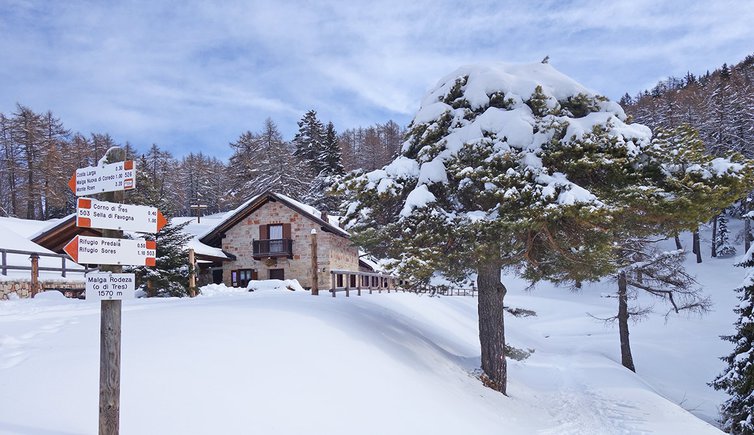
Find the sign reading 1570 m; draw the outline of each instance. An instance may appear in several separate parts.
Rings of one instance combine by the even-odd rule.
[[[77,196],[82,196],[114,191],[135,189],[135,169],[134,161],[130,160],[129,161],[119,162],[77,169],[69,181],[68,185]]]

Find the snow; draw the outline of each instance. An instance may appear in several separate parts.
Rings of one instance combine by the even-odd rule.
[[[306,291],[296,279],[285,280],[268,279],[270,280],[261,280],[249,281],[247,288],[250,291]]]
[[[535,317],[506,317],[506,331],[510,345],[535,351],[525,361],[509,361],[509,397],[483,387],[473,372],[479,365],[476,297],[432,297],[395,292],[349,297],[312,296],[306,291],[287,291],[282,283],[262,282],[265,292],[214,285],[201,287],[201,296],[192,299],[160,298],[123,301],[121,433],[205,433],[454,434],[601,434],[652,433],[715,434],[721,432],[699,418],[712,422],[724,395],[706,386],[725,366],[717,357],[728,354],[732,345],[717,337],[732,332],[737,287],[747,270],[733,267],[734,259],[708,259],[698,266],[690,256],[686,264],[716,303],[714,311],[700,318],[672,314],[667,321],[661,314],[629,326],[637,374],[621,367],[617,329],[592,318],[615,314],[616,300],[599,297],[601,293],[614,293],[614,282],[587,284],[577,293],[543,284],[528,292],[526,283],[507,274],[502,278],[509,290],[507,306],[535,310]],[[66,299],[47,291],[34,299],[0,301],[0,434],[96,433],[98,411],[99,303]]]
[[[427,183],[447,183],[448,180],[445,167],[441,159],[436,159],[421,165],[420,171],[418,179],[418,183],[422,184]]]
[[[429,191],[437,193],[441,189],[433,189],[433,184],[447,184],[449,179],[459,179],[462,184],[472,182],[473,178],[467,169],[456,169],[457,163],[465,158],[461,153],[466,147],[493,152],[485,158],[496,163],[508,160],[516,162],[516,167],[508,169],[524,179],[530,175],[537,182],[532,191],[541,204],[554,207],[581,204],[597,207],[604,206],[590,192],[568,180],[566,176],[544,166],[541,157],[543,145],[550,143],[561,127],[566,127],[565,138],[559,139],[564,146],[588,137],[594,133],[596,126],[604,127],[610,139],[609,146],[622,147],[629,156],[638,156],[650,143],[652,135],[648,127],[637,124],[626,124],[627,118],[620,105],[606,100],[547,64],[516,64],[494,62],[463,66],[445,77],[424,97],[412,123],[414,127],[426,126],[421,136],[403,144],[403,152],[416,152],[412,160],[404,155],[385,167],[362,175],[367,189],[376,189],[377,193],[405,194],[407,198],[399,216],[406,218],[418,209],[434,204],[440,214],[477,220],[479,215],[467,216],[458,207],[461,202],[452,197],[445,201],[436,201]],[[578,110],[553,110],[549,113],[535,113],[525,102],[531,100],[535,90],[549,109],[566,108],[582,100],[590,103],[589,114]],[[491,180],[486,182],[484,189],[494,194],[496,189],[502,188],[501,194],[511,197],[517,194],[504,184]],[[421,149],[413,150],[415,140],[429,140],[434,142],[422,143]],[[727,170],[724,160],[714,166],[719,171]],[[486,219],[497,219],[490,209]],[[497,101],[490,106],[493,95]],[[401,192],[403,188],[414,191]]]
[[[49,225],[44,221],[35,221],[10,218],[2,218],[0,222],[0,249],[5,249],[25,251],[48,254],[55,253],[35,243],[15,231],[17,230],[27,235],[34,230]],[[68,259],[66,261],[67,276],[63,278],[61,272],[47,271],[39,271],[40,281],[81,281],[83,277],[83,267]],[[31,262],[28,254],[13,254],[9,253],[6,257],[7,264],[11,266],[20,266],[31,267]],[[0,275],[0,280],[30,280],[30,270],[8,270],[6,275]],[[39,256],[39,267],[61,268],[62,264],[62,259],[53,257]]]
[[[436,200],[436,197],[430,192],[425,184],[421,184],[409,193],[407,197],[403,208],[399,215],[402,217],[410,216],[414,209],[417,208],[426,206],[427,204]]]
[[[6,217],[0,217],[0,228],[8,229],[28,239],[32,239],[38,235],[59,224],[63,220],[68,219],[68,216],[64,218],[52,219],[44,221]]]

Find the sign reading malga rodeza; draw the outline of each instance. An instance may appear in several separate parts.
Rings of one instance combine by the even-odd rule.
[[[136,184],[135,179],[135,168],[134,161],[131,160],[109,164],[106,164],[77,169],[69,181],[68,185],[77,196],[82,196],[114,191],[127,190],[134,189]]]
[[[87,300],[109,300],[132,299],[135,297],[135,274],[129,273],[92,272],[85,274],[86,280],[86,291],[85,296]]]
[[[110,229],[149,233],[156,233],[168,222],[158,209],[154,207],[98,201],[90,198],[77,198],[77,227],[89,228]]]
[[[155,266],[156,260],[156,242],[142,239],[124,239],[101,237],[93,237],[77,235],[64,247],[64,251],[69,254],[74,261],[80,264]]]

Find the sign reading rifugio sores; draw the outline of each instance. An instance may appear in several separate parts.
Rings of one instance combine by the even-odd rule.
[[[114,300],[131,299],[135,298],[135,274],[131,273],[90,272],[86,274],[86,300]]]

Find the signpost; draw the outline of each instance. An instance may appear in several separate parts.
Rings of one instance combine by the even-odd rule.
[[[133,189],[136,187],[135,176],[135,166],[133,160],[127,161],[117,161],[113,163],[77,169],[69,181],[68,185],[77,196],[82,196],[108,192],[120,191]]]
[[[77,227],[110,229],[148,233],[156,233],[167,224],[167,218],[155,207],[113,203],[87,198],[77,198]]]
[[[99,414],[99,435],[119,434],[120,395],[121,323],[121,299],[134,298],[135,286],[135,274],[122,273],[122,265],[156,266],[156,245],[155,241],[123,239],[123,230],[152,233],[158,232],[167,222],[164,216],[154,207],[123,204],[123,191],[136,188],[135,166],[133,161],[125,161],[125,151],[117,146],[107,150],[105,158],[96,166],[77,169],[67,184],[78,197],[103,193],[101,201],[90,198],[78,198],[77,209],[77,227],[102,229],[102,237],[91,237],[78,235],[65,246],[64,250],[77,263],[102,265],[99,272],[86,274],[86,299],[101,300]]]
[[[120,265],[154,266],[156,259],[156,242],[140,239],[135,240],[103,237],[94,237],[78,235],[63,248],[67,252],[76,263],[91,264]]]
[[[92,272],[86,274],[86,300],[110,300],[133,299],[135,296],[135,274],[129,273]]]

